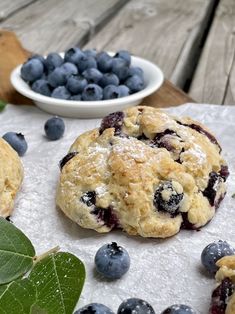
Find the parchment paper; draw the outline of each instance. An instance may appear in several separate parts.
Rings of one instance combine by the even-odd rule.
[[[50,115],[41,111],[35,107],[8,105],[0,115],[1,131],[0,137],[7,131],[22,132],[26,137],[29,148],[22,160],[25,172],[25,176],[22,188],[17,197],[12,218],[14,224],[23,230],[32,241],[38,255],[59,244],[61,249],[75,254],[85,263],[87,274],[84,289],[78,304],[77,308],[91,302],[100,302],[107,305],[115,312],[122,301],[129,297],[137,297],[145,299],[154,307],[156,314],[160,314],[167,306],[176,303],[184,303],[190,305],[199,313],[204,314],[208,313],[211,292],[215,284],[214,279],[207,276],[200,267],[200,255],[203,248],[210,242],[220,239],[226,240],[235,246],[235,200],[231,196],[235,191],[235,107],[217,106],[201,104],[187,104],[179,107],[167,109],[167,111],[179,115],[188,115],[206,124],[216,135],[223,148],[223,154],[229,165],[230,175],[228,182],[228,192],[215,217],[210,224],[203,228],[199,232],[182,230],[178,235],[166,240],[148,239],[137,237],[131,237],[120,231],[112,232],[108,234],[99,234],[94,231],[82,229],[63,215],[55,206],[55,191],[59,173],[58,162],[67,152],[71,144],[79,134],[98,125],[100,120],[92,120],[64,119],[66,126],[65,136],[60,140],[52,142],[47,140],[44,135],[43,125]],[[113,282],[102,279],[94,270],[94,255],[100,246],[111,241],[115,241],[127,249],[131,258],[131,266],[129,271],[122,279]]]

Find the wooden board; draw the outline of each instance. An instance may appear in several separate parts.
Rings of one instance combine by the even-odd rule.
[[[31,3],[35,1],[36,0],[16,0],[18,1],[1,0],[0,3],[0,21],[2,21],[4,20],[11,15],[15,13],[20,9],[24,8]]]
[[[13,88],[10,83],[9,77],[11,72],[15,66],[25,61],[29,55],[29,52],[23,48],[14,33],[6,31],[0,31],[0,54],[5,56],[4,60],[0,57],[0,98],[8,102],[15,104],[22,104],[31,103],[31,101],[24,97],[18,94]],[[145,99],[143,104],[152,106],[157,107],[165,107],[179,105],[188,102],[193,102],[193,100],[189,97],[182,91],[177,88],[167,81],[165,81],[162,87],[157,92],[150,96]]]
[[[99,50],[103,50],[116,51],[121,48],[130,50],[134,54],[147,58],[160,66],[165,74],[166,78],[170,79],[173,83],[182,88],[190,78],[194,69],[194,62],[196,58],[197,48],[199,50],[200,40],[208,23],[208,17],[211,13],[216,1],[204,0],[193,0],[188,1],[182,0],[152,0],[148,1],[136,0],[131,0],[92,40],[85,46],[91,48],[95,47]]]
[[[235,0],[221,0],[217,10],[216,15],[205,46],[196,72],[190,89],[190,95],[198,101],[207,103],[235,105]]]
[[[18,36],[27,50],[45,54],[54,51],[63,51],[69,47],[86,42],[89,38],[92,35],[125,4],[129,1],[123,0],[86,0],[82,1],[72,0],[67,1],[63,0],[41,0],[33,3],[22,10],[19,11],[1,23],[0,22],[0,27],[14,31]]]

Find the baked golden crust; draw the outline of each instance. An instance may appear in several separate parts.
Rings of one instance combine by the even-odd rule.
[[[177,119],[155,108],[140,106],[127,109],[122,120],[118,122],[119,133],[115,127],[96,129],[85,133],[78,137],[71,147],[70,152],[79,152],[63,166],[57,192],[57,203],[67,216],[83,227],[94,229],[99,232],[107,232],[117,225],[107,222],[107,208],[110,215],[118,221],[118,226],[130,234],[134,235],[138,234],[144,237],[169,237],[179,232],[181,226],[191,227],[196,229],[206,224],[214,216],[215,210],[225,193],[225,184],[219,173],[226,164],[220,154],[220,148],[217,142],[213,141],[208,137],[209,131],[203,126],[189,118]],[[166,191],[161,191],[161,197],[165,200],[172,200],[168,192],[183,195],[176,215],[159,209],[154,202],[155,190],[165,182],[170,182],[171,188]],[[211,174],[217,179],[213,201],[206,196]],[[95,204],[86,204],[83,199],[84,193],[94,191],[95,199]],[[204,134],[187,125],[198,125],[203,130]]]
[[[21,185],[23,177],[23,168],[20,159],[14,149],[4,140],[0,137],[0,216],[6,217],[10,215],[13,209],[15,196]]]

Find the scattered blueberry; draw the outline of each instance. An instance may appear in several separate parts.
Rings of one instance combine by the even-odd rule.
[[[144,82],[143,78],[137,75],[134,75],[130,77],[125,81],[125,85],[129,88],[132,93],[138,92],[139,91],[143,89],[144,87]]]
[[[83,52],[86,56],[90,57],[94,57],[95,58],[97,54],[97,53],[96,49],[86,49],[88,50],[84,50]]]
[[[223,257],[226,256],[235,254],[235,250],[225,241],[219,240],[219,241],[211,243],[204,248],[201,255],[201,260],[202,264],[206,269],[209,273],[214,274],[218,269],[217,265],[216,267],[216,262]]]
[[[142,69],[139,67],[130,67],[129,70],[128,76],[132,76],[136,75],[142,77],[143,77],[144,73]]]
[[[186,305],[180,304],[176,304],[174,305],[173,305],[164,310],[161,314],[196,314],[196,312],[190,307]]]
[[[40,79],[36,81],[32,84],[32,86],[31,87],[34,92],[47,96],[50,96],[51,94],[50,85],[49,87],[48,81],[47,81],[44,79]]]
[[[106,244],[101,247],[97,252],[95,256],[95,264],[97,271],[105,277],[111,279],[118,279],[122,277],[129,269],[130,265],[130,258],[128,253],[125,249],[120,246],[117,245],[117,243],[113,242],[110,244]]]
[[[108,55],[108,53],[103,51],[99,53],[98,53],[96,57],[98,69],[103,72],[105,73],[110,71],[112,67],[112,57]]]
[[[70,98],[68,99],[75,101],[81,101],[82,99],[82,98],[81,94],[79,94],[75,95],[70,96]]]
[[[66,86],[69,91],[74,94],[78,94],[81,93],[88,84],[87,80],[82,76],[80,75],[72,75],[68,78]]]
[[[112,72],[117,75],[120,80],[122,81],[126,79],[127,78],[129,73],[129,69],[127,65],[125,60],[121,58],[114,58],[112,61]]]
[[[65,54],[64,58],[65,62],[70,62],[74,64],[78,64],[80,60],[84,55],[84,54],[78,47],[74,47],[72,48],[71,48],[65,52]]]
[[[105,87],[103,91],[103,98],[104,100],[111,99],[115,99],[120,97],[119,90],[118,86],[113,85],[109,85]]]
[[[21,68],[21,76],[23,79],[24,80],[28,82],[32,82],[36,80],[41,78],[43,74],[44,69],[44,65],[43,64],[39,59],[35,58],[32,59],[24,63]]]
[[[82,100],[87,101],[101,100],[103,97],[103,91],[101,87],[96,84],[88,84],[84,89],[82,93]]]
[[[60,162],[59,164],[61,171],[62,169],[66,163],[70,160],[79,153],[77,152],[71,152],[69,153],[64,157],[63,158]]]
[[[46,58],[45,62],[47,69],[48,72],[52,72],[54,69],[62,65],[63,63],[64,62],[62,57],[57,53],[49,53],[47,57]]]
[[[91,303],[87,305],[76,311],[75,312],[74,314],[114,314],[108,307],[102,304],[98,303]]]
[[[100,134],[102,134],[104,130],[110,128],[114,128],[115,130],[115,135],[119,135],[121,132],[124,117],[124,113],[121,111],[117,111],[119,112],[115,112],[108,115],[103,118],[101,124],[99,131]]]
[[[62,64],[60,68],[62,69],[65,74],[67,78],[71,75],[75,75],[78,74],[78,70],[76,66],[77,65],[72,64],[74,63],[67,62],[63,64]]]
[[[61,67],[59,67],[52,71],[48,76],[48,82],[51,86],[55,88],[56,87],[65,85],[67,80],[66,75],[64,71]]]
[[[52,91],[51,96],[52,97],[59,99],[63,99],[65,100],[70,99],[71,94],[70,93],[65,86],[59,86],[57,87]]]
[[[127,66],[129,67],[131,63],[131,56],[129,52],[125,50],[121,50],[119,51],[118,51],[114,57],[117,58],[123,58],[121,59],[125,60]]]
[[[84,55],[84,57],[82,57],[77,65],[79,72],[81,73],[87,69],[92,68],[97,68],[97,63],[94,57]]]
[[[105,73],[99,82],[99,85],[102,87],[104,87],[108,85],[113,85],[118,86],[119,84],[119,79],[115,74],[111,73]]]
[[[11,132],[7,132],[7,133],[3,135],[3,139],[8,142],[9,145],[17,152],[19,156],[23,156],[27,150],[28,146],[26,141],[24,135],[20,133]]]
[[[65,126],[64,121],[60,118],[56,116],[47,120],[44,126],[44,129],[47,137],[51,140],[56,140],[60,139],[63,135],[65,130]]]
[[[165,182],[159,185],[156,190],[154,195],[154,199],[153,202],[156,208],[160,211],[164,211],[169,213],[173,216],[177,215],[179,207],[184,195],[182,191],[182,193],[178,193],[175,188],[171,181],[165,181]]]
[[[130,95],[130,90],[127,86],[123,85],[119,85],[118,87],[119,91],[119,97],[124,97]]]
[[[88,83],[93,83],[98,84],[98,83],[101,79],[103,75],[98,69],[94,68],[90,68],[86,70],[81,74],[83,75],[86,80],[87,78]]]
[[[153,308],[149,303],[144,300],[137,298],[129,298],[121,303],[118,309],[117,314],[155,314],[155,312]]]

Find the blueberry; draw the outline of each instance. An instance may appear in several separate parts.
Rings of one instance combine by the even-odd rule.
[[[186,305],[180,304],[176,304],[174,305],[173,305],[164,310],[161,314],[196,314],[196,312],[190,307]]]
[[[103,118],[101,124],[99,131],[100,134],[102,134],[104,130],[110,128],[114,128],[115,130],[115,135],[119,135],[121,132],[122,127],[124,118],[124,113],[121,111],[117,111],[119,112],[115,112],[108,115]]]
[[[86,204],[86,206],[90,207],[94,205],[95,205],[96,201],[96,192],[94,191],[88,191],[84,193],[83,193],[80,199],[81,202],[85,204]]]
[[[119,92],[119,97],[124,97],[130,95],[130,91],[128,87],[124,85],[120,85],[118,86]]]
[[[40,62],[41,60],[41,62],[44,66],[44,71],[46,69],[46,65],[45,60],[43,56],[38,54],[33,54],[35,55],[30,56],[28,60],[28,61],[32,59],[38,59]]]
[[[26,141],[24,135],[20,133],[11,132],[7,132],[7,133],[3,135],[3,139],[17,152],[19,156],[23,156],[27,150],[28,146]]]
[[[135,75],[139,76],[143,78],[144,73],[142,69],[139,67],[130,67],[129,70],[128,76],[132,76]]]
[[[78,70],[76,66],[77,65],[72,64],[74,63],[67,62],[63,64],[62,64],[60,68],[63,70],[67,78],[71,75],[75,75],[78,74]]]
[[[61,66],[63,63],[63,58],[57,53],[49,53],[45,61],[46,67],[48,72],[52,72],[55,68]]]
[[[36,80],[41,78],[43,74],[44,69],[44,65],[43,64],[39,59],[33,58],[22,65],[21,70],[21,76],[23,79],[24,80],[28,82],[32,82]]]
[[[98,83],[101,79],[103,75],[98,69],[94,68],[90,68],[86,70],[81,74],[83,75],[86,80],[87,78],[88,83],[93,83],[98,84]]]
[[[109,85],[105,87],[103,91],[103,98],[104,100],[111,99],[115,99],[120,97],[119,93],[119,89],[118,86],[113,85]]]
[[[60,86],[56,87],[53,91],[52,90],[51,97],[59,99],[63,99],[65,100],[69,99],[71,95],[70,93],[65,86]]]
[[[103,91],[101,87],[96,84],[88,84],[84,89],[82,93],[82,100],[89,101],[94,101],[101,100],[103,97]]]
[[[94,57],[84,55],[86,56],[82,57],[77,65],[78,69],[80,72],[81,73],[87,69],[92,68],[97,68],[97,63]]]
[[[111,73],[105,73],[99,82],[99,85],[102,87],[104,87],[108,85],[113,85],[118,86],[119,84],[119,79],[115,74]]]
[[[74,314],[114,314],[108,307],[102,304],[98,303],[91,303],[87,305],[76,311],[75,312]]]
[[[144,86],[144,82],[143,78],[137,75],[134,75],[130,77],[125,81],[125,85],[129,88],[132,93],[138,92],[139,91],[143,89],[145,85]]]
[[[61,171],[62,169],[66,163],[70,160],[79,153],[77,152],[71,152],[69,153],[64,157],[63,158],[60,162],[59,164]]]
[[[211,304],[209,312],[211,314],[222,314],[226,312],[227,305],[229,297],[233,294],[235,288],[234,284],[231,280],[230,278],[226,278],[224,279],[223,279],[220,285],[213,291],[212,295]]]
[[[154,205],[158,210],[159,211],[164,211],[169,213],[173,216],[177,215],[179,207],[184,195],[183,192],[179,192],[177,186],[170,181],[166,181],[164,182],[158,186],[155,192],[153,201]]]
[[[151,305],[147,302],[144,300],[137,298],[129,298],[121,303],[118,309],[117,314],[155,314],[155,312]]]
[[[57,68],[48,75],[48,82],[52,87],[56,87],[65,85],[67,80],[66,75],[64,71],[60,66],[59,68]]]
[[[95,58],[97,54],[97,53],[96,49],[86,49],[88,50],[84,50],[83,52],[86,56],[90,57],[94,57]]]
[[[80,60],[84,55],[84,54],[78,47],[74,47],[72,48],[71,48],[65,52],[65,54],[64,58],[65,62],[70,62],[74,64],[78,64]]]
[[[47,120],[44,126],[44,129],[47,137],[51,140],[56,140],[60,139],[63,135],[65,130],[65,126],[64,121],[60,118],[56,116]]]
[[[131,56],[129,52],[125,50],[122,50],[118,51],[114,57],[121,58],[124,60],[125,60],[127,66],[129,67],[131,62]]]
[[[113,58],[112,63],[112,72],[118,76],[118,77],[121,81],[125,80],[128,76],[129,72],[129,69],[127,65],[125,60],[121,58]]]
[[[122,277],[129,269],[130,265],[130,258],[128,253],[125,249],[120,246],[116,245],[118,244],[114,242],[111,243],[113,244],[106,244],[101,247],[97,252],[95,256],[95,262],[96,270],[105,277],[111,279],[118,279]]]
[[[40,80],[35,81],[32,85],[31,87],[34,92],[39,93],[46,96],[50,96],[51,94],[50,86],[49,85],[48,81],[47,81],[43,79],[38,79]]]
[[[118,219],[112,206],[109,206],[106,208],[95,206],[95,208],[90,212],[93,214],[94,214],[99,222],[103,222],[103,224],[112,229],[117,228],[119,228],[120,224]]]
[[[81,101],[82,97],[81,94],[78,94],[70,96],[70,98],[68,99],[75,101]]]
[[[69,91],[74,94],[78,94],[82,92],[87,85],[88,83],[86,79],[83,76],[79,75],[72,75],[68,78],[66,86]]]
[[[201,254],[201,262],[208,272],[212,274],[216,272],[218,269],[217,265],[216,267],[216,262],[222,257],[235,254],[235,250],[225,241],[219,240],[219,241],[211,243],[204,248]]]
[[[108,55],[109,54],[103,51],[99,53],[98,53],[96,57],[98,69],[103,72],[106,73],[104,72],[109,72],[111,70],[113,61],[112,62],[112,57]]]
[[[212,171],[209,175],[209,178],[208,183],[206,189],[202,192],[205,197],[207,197],[207,198],[209,202],[212,207],[217,205],[215,201],[216,199],[218,187],[223,181],[223,179],[220,174]]]

